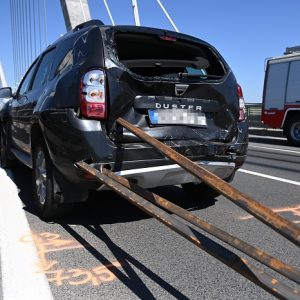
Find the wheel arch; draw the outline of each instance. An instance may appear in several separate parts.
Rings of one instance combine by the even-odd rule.
[[[88,190],[82,189],[78,187],[68,180],[63,175],[55,166],[52,160],[53,169],[53,175],[55,180],[54,183],[54,192],[56,195],[56,201],[63,203],[83,202],[87,199],[88,195]],[[34,149],[34,145],[42,143],[44,144],[45,149],[48,153],[48,159],[51,159],[47,142],[44,136],[42,126],[38,123],[34,123],[31,129],[31,146],[32,158],[33,160]],[[63,197],[59,196],[60,192],[62,192]]]
[[[285,129],[286,126],[291,118],[298,117],[300,118],[300,107],[298,108],[291,108],[287,109],[284,115],[284,117],[282,123],[281,128]]]

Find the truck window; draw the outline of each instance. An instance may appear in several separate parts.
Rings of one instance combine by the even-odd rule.
[[[292,61],[290,67],[287,89],[286,102],[299,102],[300,100],[300,61]]]
[[[279,63],[270,63],[268,67],[268,71],[267,78],[265,96],[265,109],[275,108],[280,109],[284,107],[287,78],[289,62],[281,62]]]

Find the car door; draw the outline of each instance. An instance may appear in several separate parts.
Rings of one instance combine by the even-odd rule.
[[[31,135],[32,117],[35,107],[40,100],[44,98],[44,97],[47,92],[46,86],[53,61],[55,53],[55,48],[50,49],[42,55],[38,62],[37,70],[36,71],[32,82],[27,91],[25,96],[20,100],[21,104],[18,111],[18,118],[22,124],[22,128],[19,128],[20,134],[20,139],[23,147],[23,151],[28,152],[26,153],[31,154]]]
[[[21,112],[23,111],[24,107],[28,101],[28,93],[29,93],[33,77],[35,73],[38,61],[37,59],[31,66],[24,77],[21,83],[11,104],[11,129],[12,147],[20,151],[29,153],[29,149],[26,145],[26,135],[24,135],[26,124],[24,123],[24,119]]]

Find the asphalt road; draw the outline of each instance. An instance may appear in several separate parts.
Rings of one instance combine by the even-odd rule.
[[[0,213],[7,222],[0,222],[1,242],[1,256],[0,279],[2,286],[0,297],[12,295],[21,289],[28,289],[38,299],[125,299],[274,299],[269,294],[152,218],[111,192],[94,193],[87,203],[77,206],[71,216],[54,223],[47,223],[40,220],[34,213],[31,206],[32,195],[30,170],[24,167],[6,171],[9,177],[0,168]],[[300,148],[289,147],[284,140],[271,138],[251,137],[248,158],[242,169],[247,171],[237,173],[233,185],[290,220],[300,225]],[[187,197],[178,186],[155,188],[155,192],[192,211],[196,215],[208,221],[300,269],[300,251],[291,243],[240,209],[222,196],[212,200],[198,194],[192,199]],[[23,203],[30,230],[23,224],[18,224],[18,214],[11,208],[12,218],[2,201],[12,195],[11,201]],[[203,242],[217,241],[220,246],[225,245],[201,231]],[[267,271],[291,286],[297,286],[273,272]],[[24,260],[30,262],[30,255],[35,256],[32,266],[23,267]],[[12,185],[11,178],[19,191],[19,199]],[[33,284],[21,285],[33,277]],[[31,251],[25,258],[26,250]],[[224,247],[237,253],[228,246]]]

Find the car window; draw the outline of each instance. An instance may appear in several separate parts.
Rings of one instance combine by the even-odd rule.
[[[58,66],[55,72],[55,77],[57,74],[61,74],[67,67],[72,65],[73,63],[73,53],[72,49],[70,50],[69,50]]]
[[[44,86],[48,79],[48,76],[51,69],[52,64],[55,54],[55,49],[52,49],[52,50],[48,52],[44,55],[40,64],[37,71],[32,87],[32,89],[35,89],[40,88]]]
[[[30,86],[31,80],[34,74],[36,67],[36,61],[31,67],[27,74],[26,73],[25,77],[22,82],[19,88],[19,94],[22,95],[28,91]]]

